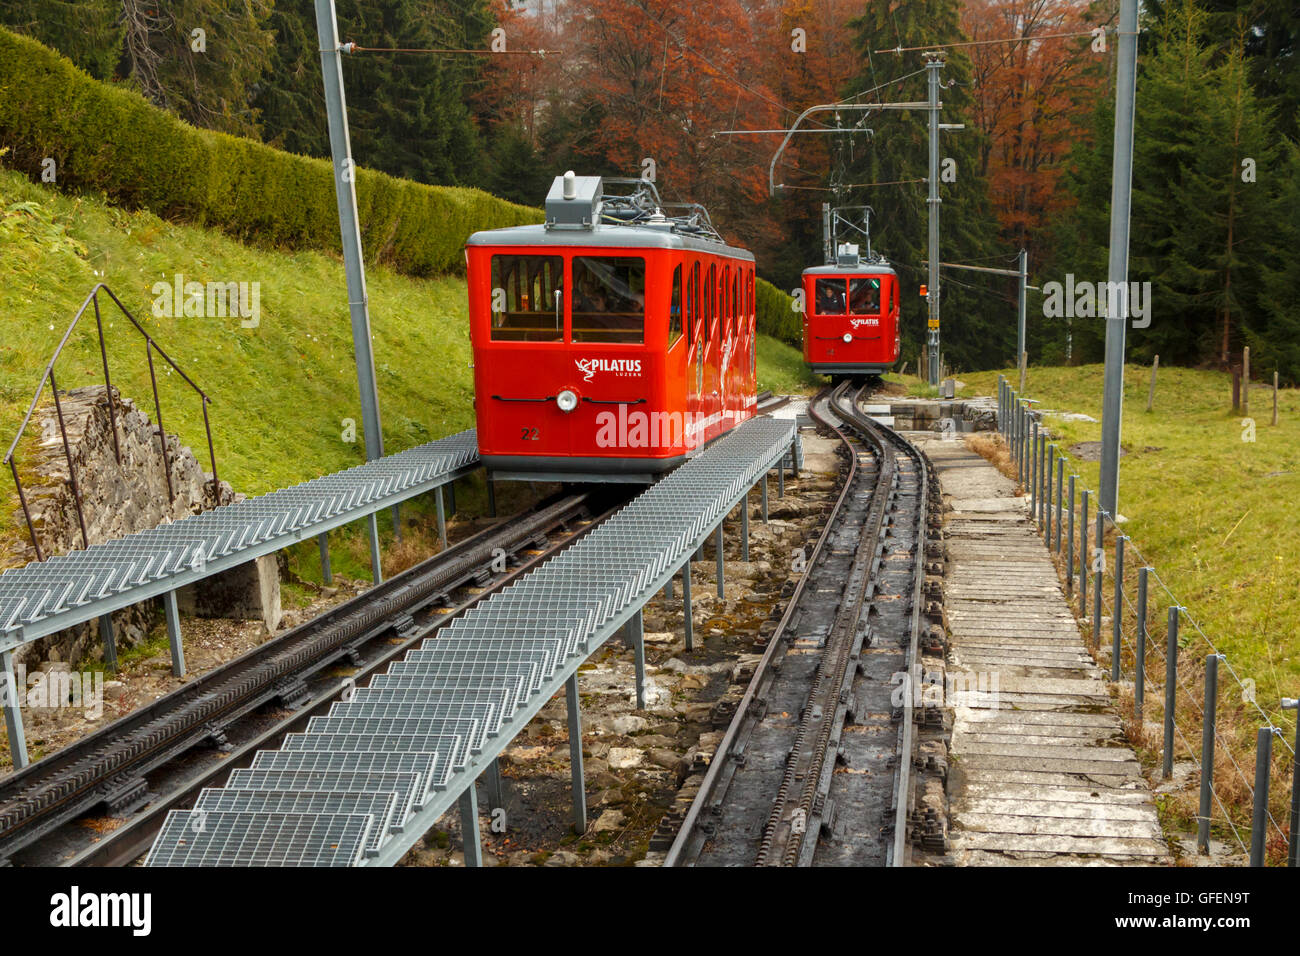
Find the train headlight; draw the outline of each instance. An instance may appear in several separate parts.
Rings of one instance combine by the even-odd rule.
[[[578,406],[578,396],[572,390],[566,389],[560,392],[556,397],[557,405],[562,412],[568,413],[573,411]]]
[[[851,343],[852,337],[851,333],[845,333],[843,336],[843,341],[846,343]]]

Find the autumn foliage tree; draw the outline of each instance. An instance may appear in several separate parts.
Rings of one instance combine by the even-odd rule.
[[[1090,134],[1091,118],[1097,99],[1104,96],[1112,37],[1089,35],[1092,30],[1106,25],[1092,20],[1088,0],[967,0],[962,13],[963,28],[975,44],[968,48],[972,68],[973,120],[983,135],[980,146],[980,173],[988,179],[990,200],[1005,238],[1015,247],[1036,248],[1046,240],[1045,225],[1069,199],[1069,193],[1060,187],[1065,158],[1073,144]]]

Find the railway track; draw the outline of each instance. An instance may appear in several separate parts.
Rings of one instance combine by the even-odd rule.
[[[917,737],[913,694],[898,691],[920,685],[920,647],[937,639],[927,628],[925,573],[937,495],[931,496],[933,479],[924,456],[905,439],[857,411],[858,398],[867,387],[846,382],[818,396],[809,409],[815,420],[838,436],[848,456],[847,476],[783,615],[666,858],[665,865],[907,865],[914,838],[933,846],[933,821],[915,811],[913,768]]]
[[[146,850],[167,810],[183,806],[205,786],[212,786],[262,748],[298,727],[336,698],[346,685],[328,671],[340,665],[355,669],[346,686],[354,686],[402,655],[409,646],[576,539],[618,507],[596,514],[606,503],[593,493],[558,497],[477,534],[228,663],[0,782],[0,863],[108,865],[129,863]],[[147,804],[147,808],[98,838],[75,821],[93,814],[121,819]],[[228,754],[220,761],[211,760],[211,744]],[[436,603],[443,613],[426,610]]]

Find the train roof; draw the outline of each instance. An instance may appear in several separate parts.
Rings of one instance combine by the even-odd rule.
[[[696,204],[663,204],[653,184],[648,181],[578,177],[571,172],[555,178],[546,201],[546,223],[475,232],[467,239],[467,246],[505,246],[643,248],[687,250],[752,261],[756,258],[748,250],[727,244],[713,226],[706,209]],[[621,185],[631,188],[629,193],[607,192],[606,185]],[[667,215],[664,210],[682,209],[678,215]]]
[[[825,276],[834,275],[843,276],[868,275],[878,275],[882,274],[897,275],[896,270],[887,262],[883,260],[868,261],[864,260],[852,266],[835,264],[818,266],[806,268],[802,274],[806,276]]]
[[[521,246],[645,248],[688,250],[754,261],[755,257],[750,251],[718,241],[710,241],[651,226],[625,225],[599,225],[587,230],[559,231],[547,230],[543,225],[530,225],[476,232],[469,237],[466,244],[470,246]]]

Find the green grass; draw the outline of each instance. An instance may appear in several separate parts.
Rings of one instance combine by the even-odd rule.
[[[1294,504],[1300,496],[1300,391],[1282,390],[1279,400],[1280,425],[1271,426],[1271,388],[1253,387],[1250,397],[1255,439],[1252,443],[1242,413],[1231,410],[1231,377],[1218,371],[1160,368],[1153,412],[1145,411],[1150,368],[1126,367],[1119,498],[1124,531],[1221,651],[1225,652],[1239,674],[1256,679],[1260,706],[1275,714],[1279,697],[1300,693],[1300,576],[1294,556],[1300,551],[1300,513]],[[1100,440],[1103,368],[1096,365],[1070,368],[1030,368],[1025,393],[1047,411],[1046,420],[1088,488],[1098,488],[1099,465],[1069,454],[1076,442]],[[995,395],[998,371],[962,375],[971,391]],[[1160,621],[1170,600],[1158,590],[1151,598]],[[1052,411],[1087,414],[1098,421],[1069,420]]]
[[[805,393],[818,387],[826,380],[809,372],[804,364],[801,351],[771,336],[758,335],[756,340],[758,364],[758,391],[771,390],[777,393]]]

